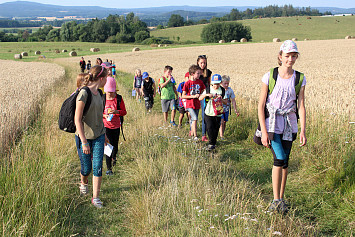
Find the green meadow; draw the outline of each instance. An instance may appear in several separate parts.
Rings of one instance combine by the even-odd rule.
[[[287,39],[296,38],[299,40],[303,40],[307,38],[311,40],[339,39],[343,39],[348,35],[355,35],[355,16],[333,17],[312,17],[308,20],[306,16],[300,17],[272,18],[251,19],[238,21],[247,26],[251,26],[252,38],[252,42],[271,42],[275,38],[280,38],[282,41]],[[200,43],[202,42],[200,36],[204,25],[197,25],[193,26],[180,27],[151,31],[151,35],[155,37],[159,37],[178,42],[178,37],[180,37],[180,42],[183,43],[189,41]]]

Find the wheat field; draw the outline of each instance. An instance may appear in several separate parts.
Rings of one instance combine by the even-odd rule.
[[[262,76],[272,67],[277,66],[277,54],[281,43],[254,43],[252,44],[242,44],[207,46],[171,49],[167,48],[156,50],[132,52],[113,54],[99,55],[104,59],[108,58],[114,60],[117,68],[125,72],[134,73],[135,69],[139,68],[143,71],[149,72],[150,76],[157,80],[163,73],[163,69],[165,65],[170,65],[174,68],[173,75],[178,82],[181,82],[190,65],[196,63],[197,55],[207,55],[208,59],[208,68],[214,73],[230,75],[231,79],[231,86],[237,94],[245,98],[256,100],[258,99],[261,83]],[[300,53],[300,56],[295,65],[294,68],[304,73],[307,79],[306,96],[306,106],[317,111],[324,111],[328,114],[340,114],[348,116],[352,121],[354,118],[354,110],[355,80],[353,75],[355,75],[355,40],[347,40],[333,40],[301,41],[297,42]],[[79,59],[69,59],[74,61]]]
[[[38,62],[17,62],[4,60],[0,60],[0,80],[3,88],[0,91],[0,109],[1,113],[0,120],[0,143],[2,147],[6,147],[7,143],[12,142],[14,137],[17,133],[31,122],[35,113],[40,105],[39,101],[44,94],[53,88],[54,82],[60,78],[64,77],[65,73],[64,68],[54,64]]]

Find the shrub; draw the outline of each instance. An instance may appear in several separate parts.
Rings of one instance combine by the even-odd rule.
[[[163,39],[152,37],[150,38],[148,38],[142,41],[141,43],[146,45],[157,44],[171,44],[173,43],[169,40]]]
[[[158,24],[157,29],[164,29],[164,26],[163,25],[159,25]]]
[[[138,31],[140,32],[136,32],[135,35],[135,42],[141,42],[150,37],[150,33],[147,31]]]
[[[224,41],[229,42],[233,40],[237,40],[240,41],[240,39],[245,38],[249,41],[252,39],[250,27],[246,26],[244,26],[240,23],[236,22],[215,22],[217,23],[212,23],[204,27],[201,34],[201,38],[204,43],[217,43],[221,40],[226,40]]]

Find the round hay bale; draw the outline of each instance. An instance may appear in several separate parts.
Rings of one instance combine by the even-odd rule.
[[[41,53],[41,51],[35,51],[35,55],[40,55]]]
[[[132,49],[132,52],[139,51],[141,50],[137,47],[136,47]]]
[[[354,37],[350,36],[346,36],[345,39],[352,39]]]
[[[16,59],[22,59],[22,55],[20,54],[15,54],[14,57]]]
[[[21,55],[22,57],[27,56],[28,56],[28,53],[26,52],[22,52]]]
[[[296,38],[292,38],[292,41],[298,41],[298,39]]]
[[[309,41],[311,39],[305,38],[304,41]]]
[[[247,39],[245,38],[243,38],[239,41],[242,42],[247,42]]]
[[[55,50],[55,54],[56,52],[57,54],[61,52],[59,50]]]
[[[225,43],[225,40],[220,40],[219,43]]]
[[[162,47],[161,43],[160,45],[159,43],[158,47]]]
[[[274,37],[273,42],[280,42],[282,41],[278,38],[275,38]]]
[[[63,49],[62,52],[63,53],[67,52],[67,50],[65,49]]]
[[[90,51],[93,52],[99,52],[101,50],[98,48],[91,48]]]
[[[167,43],[166,45],[165,43],[164,47],[168,47]]]
[[[73,56],[71,57],[76,56],[77,56],[77,53],[75,51],[71,51],[69,54],[69,56]]]
[[[151,44],[150,47],[158,47],[158,44]]]
[[[231,43],[235,43],[239,41],[236,40],[232,40]]]

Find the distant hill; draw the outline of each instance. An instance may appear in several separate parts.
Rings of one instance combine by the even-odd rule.
[[[254,9],[259,7],[257,6],[232,6],[210,7],[188,6],[174,6],[162,7],[140,8],[127,9],[109,8],[94,6],[63,6],[37,3],[28,1],[16,1],[14,2],[9,2],[0,4],[0,17],[5,18],[25,18],[48,17],[78,16],[86,18],[96,18],[94,17],[102,18],[106,17],[110,14],[116,14],[120,15],[132,12],[143,20],[146,19],[168,19],[171,14],[181,14],[185,19],[187,15],[191,19],[209,19],[214,16],[219,17],[229,13],[234,7],[241,11],[245,11],[247,8]],[[355,8],[348,9],[325,7],[320,7],[315,9],[317,9],[321,12],[329,11],[334,14],[349,13],[355,13]]]

